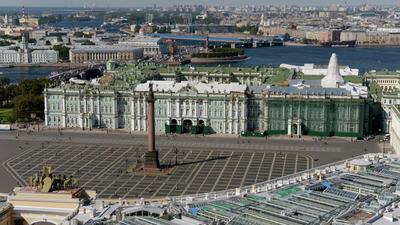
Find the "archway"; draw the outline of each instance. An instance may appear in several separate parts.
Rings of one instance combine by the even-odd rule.
[[[183,123],[183,133],[191,133],[192,123],[192,121],[190,120],[184,120]]]
[[[38,221],[31,224],[32,225],[54,225],[57,224],[49,221],[48,221]]]
[[[203,134],[204,132],[204,121],[203,120],[199,120],[197,124],[197,134]]]
[[[170,123],[170,132],[172,133],[176,133],[177,129],[177,120],[176,119],[172,119]]]
[[[293,124],[292,127],[293,131],[292,129],[292,134],[294,135],[298,135],[298,125],[297,124]]]

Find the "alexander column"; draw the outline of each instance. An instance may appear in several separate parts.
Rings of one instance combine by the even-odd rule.
[[[144,159],[143,170],[150,169],[159,169],[160,165],[158,156],[158,152],[155,148],[155,123],[154,104],[155,100],[154,98],[153,85],[151,82],[149,85],[149,90],[147,98],[147,112],[148,144],[148,150],[145,154]]]

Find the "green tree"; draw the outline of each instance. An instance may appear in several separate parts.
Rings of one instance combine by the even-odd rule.
[[[21,95],[17,96],[14,100],[13,114],[16,120],[26,122],[31,120],[31,114],[35,113],[37,117],[43,118],[44,112],[43,114],[44,102],[43,96],[37,96],[30,94],[27,95]]]
[[[34,80],[21,80],[18,86],[18,93],[21,95],[41,95],[43,91],[44,88],[49,81],[46,79],[38,79]]]
[[[89,40],[84,40],[86,41],[83,41],[81,45],[95,45],[95,43]]]
[[[8,85],[6,86],[0,86],[0,107],[11,107],[12,105],[12,101],[18,94],[18,89],[17,85]]]
[[[10,79],[6,77],[0,76],[0,86],[2,87],[6,86],[10,84]]]
[[[0,40],[0,46],[8,46],[12,44],[13,44],[13,43],[6,40]]]
[[[76,31],[73,35],[74,37],[81,38],[85,35],[84,34],[82,31]]]
[[[53,45],[53,50],[55,50],[59,52],[59,58],[62,60],[69,60],[69,50],[71,49],[65,46],[59,45],[55,45],[54,47]]]
[[[34,44],[38,43],[37,42],[36,39],[29,39],[28,42]]]
[[[141,25],[137,24],[136,25],[134,31],[134,33],[139,33],[140,29],[141,29]]]

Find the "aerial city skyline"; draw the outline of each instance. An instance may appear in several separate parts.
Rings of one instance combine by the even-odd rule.
[[[0,0],[0,225],[223,225],[322,225],[398,225],[400,212],[400,10],[397,1],[363,1],[339,0],[335,1],[189,0],[129,0],[73,0],[69,1],[51,0]]]
[[[84,5],[88,5],[98,7],[140,7],[152,6],[154,3],[160,6],[183,5],[197,4],[200,5],[224,5],[233,6],[256,5],[287,5],[310,6],[328,6],[337,4],[339,5],[352,6],[365,4],[369,4],[379,6],[391,5],[392,6],[398,6],[399,2],[395,0],[382,0],[378,2],[370,0],[335,0],[331,1],[325,0],[300,0],[296,1],[292,0],[281,1],[271,0],[249,0],[245,1],[233,0],[196,0],[198,1],[190,0],[165,0],[149,1],[145,2],[136,0],[118,0],[111,2],[104,0],[88,0],[84,1],[78,0],[71,0],[66,3],[65,1],[57,0],[38,0],[33,2],[28,0],[18,0],[14,1],[8,0],[1,0],[0,6],[10,6],[15,7],[19,6],[36,7],[81,7]]]

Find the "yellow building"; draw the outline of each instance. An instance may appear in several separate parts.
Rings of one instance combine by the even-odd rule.
[[[368,72],[366,75],[367,80],[370,82],[374,82],[380,86],[382,90],[382,91],[387,92],[393,91],[400,90],[400,71],[371,71],[373,72]]]
[[[30,26],[38,27],[39,25],[39,18],[31,17],[23,17],[19,19],[19,23],[23,25]]]
[[[12,212],[13,212],[11,204],[10,204],[6,202],[0,202],[0,225],[14,225],[14,221],[12,216]]]
[[[79,188],[60,191],[46,192],[40,192],[36,187],[17,187],[8,197],[8,205],[13,207],[7,215],[6,212],[4,220],[0,219],[0,225],[29,224],[41,223],[52,224],[60,224],[64,221],[67,221],[71,219],[79,212],[80,202],[81,199],[96,199],[96,194],[92,191],[87,192]]]

